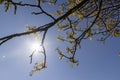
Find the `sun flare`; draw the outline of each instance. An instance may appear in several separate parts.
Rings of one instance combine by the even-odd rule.
[[[41,42],[36,40],[28,40],[27,43],[27,45],[29,49],[31,52],[35,51],[36,52],[43,51],[43,49],[41,45]]]
[[[44,51],[42,46],[41,45],[41,41],[39,40],[31,39],[27,39],[26,42],[26,46],[28,49],[30,56],[33,51],[35,54],[33,54],[37,56],[43,53],[43,51]],[[44,45],[48,52],[49,50],[50,52],[50,48],[49,47],[48,49],[49,45],[47,41]]]
[[[33,50],[34,52],[34,50],[38,51],[42,51],[42,45],[41,47],[40,42],[33,42],[31,45],[31,50]]]

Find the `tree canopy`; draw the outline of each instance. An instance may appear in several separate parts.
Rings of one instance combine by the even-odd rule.
[[[120,1],[118,0],[34,0],[34,3],[29,2],[31,1],[26,2],[21,0],[22,1],[12,0],[0,0],[0,5],[5,7],[4,8],[5,12],[9,12],[7,11],[11,8],[14,8],[14,14],[17,14],[17,10],[19,10],[19,7],[29,7],[34,8],[39,10],[37,11],[35,10],[31,11],[31,14],[34,15],[45,15],[52,20],[52,21],[41,26],[35,26],[37,25],[32,26],[28,25],[26,26],[27,30],[26,32],[17,33],[8,35],[0,38],[0,45],[1,45],[6,42],[13,38],[27,35],[31,34],[35,34],[36,37],[39,37],[39,34],[42,34],[42,38],[40,44],[42,47],[42,51],[39,52],[44,54],[44,60],[41,62],[37,63],[34,65],[34,69],[32,70],[31,75],[36,72],[42,70],[40,69],[46,68],[46,49],[44,45],[45,41],[45,39],[47,39],[46,35],[50,28],[55,27],[57,27],[58,31],[63,33],[66,35],[58,35],[57,40],[62,41],[64,45],[64,43],[70,43],[64,47],[66,48],[62,48],[57,47],[56,50],[58,52],[59,56],[60,59],[65,58],[69,60],[69,62],[73,63],[77,65],[78,65],[78,61],[75,58],[77,49],[78,49],[82,46],[81,43],[82,41],[87,39],[91,40],[94,39],[101,42],[105,42],[108,38],[115,38],[120,36]],[[44,9],[44,7],[46,4],[48,8],[50,6],[56,10],[53,11],[48,11]],[[34,54],[34,50],[30,56],[30,59],[31,57],[30,63],[32,63],[32,57]]]

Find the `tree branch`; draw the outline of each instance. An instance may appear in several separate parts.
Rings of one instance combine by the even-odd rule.
[[[29,31],[26,32],[13,34],[0,38],[0,41],[1,41],[3,42],[0,42],[0,44],[1,45],[11,39],[15,37],[17,37],[30,34],[40,31],[44,31],[49,28],[51,27],[61,20],[64,19],[71,14],[77,10],[84,5],[84,3],[88,2],[90,0],[83,0],[83,1],[71,9],[65,14],[62,16],[58,18],[53,22],[49,23],[39,27],[37,29],[27,32]],[[17,3],[13,3],[15,4],[23,6],[27,6],[38,7],[35,5],[25,4]]]

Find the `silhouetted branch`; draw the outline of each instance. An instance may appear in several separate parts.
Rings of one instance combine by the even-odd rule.
[[[3,42],[2,43],[0,43],[2,45],[3,43],[15,37],[23,36],[24,35],[32,34],[32,33],[38,32],[38,31],[44,31],[49,28],[56,24],[57,22],[59,22],[60,20],[65,19],[68,16],[80,8],[85,3],[90,0],[85,0],[83,1],[71,9],[65,14],[64,15],[58,18],[54,22],[49,23],[39,27],[37,29],[28,32],[28,31],[27,32],[23,32],[23,33],[16,33],[16,34],[13,34],[0,38],[0,41],[2,41],[3,40]],[[38,7],[36,5],[30,5],[30,4],[13,3],[18,5],[21,5],[21,6],[32,6],[32,7]],[[8,39],[6,40],[6,39]],[[4,41],[5,40],[5,41]]]
[[[34,54],[36,50],[35,49],[29,57],[30,57],[30,65],[32,63],[33,57]]]
[[[36,63],[35,65],[35,69],[32,71],[34,72],[38,71],[46,67],[46,57],[47,57],[46,53],[46,49],[44,44],[45,42],[47,32],[50,28],[55,27],[57,27],[54,25],[58,24],[58,29],[64,32],[67,35],[59,36],[58,39],[66,43],[70,43],[70,46],[64,46],[68,48],[65,49],[66,52],[65,53],[61,53],[64,52],[58,48],[56,49],[59,55],[61,60],[63,57],[67,59],[71,62],[73,63],[77,63],[78,61],[75,60],[75,57],[77,49],[80,45],[82,40],[84,40],[92,37],[99,34],[101,36],[99,37],[101,41],[104,41],[111,36],[118,37],[120,36],[120,17],[119,19],[120,13],[120,4],[119,0],[112,0],[114,1],[108,0],[104,0],[106,1],[100,0],[68,0],[64,2],[64,1],[59,4],[57,6],[57,1],[59,0],[50,1],[52,0],[47,0],[43,1],[41,0],[37,0],[37,3],[35,4],[31,4],[19,2],[16,2],[12,0],[4,0],[5,2],[5,7],[6,7],[5,11],[7,12],[7,11],[9,7],[9,2],[14,6],[14,13],[16,14],[17,7],[20,6],[25,6],[33,8],[37,8],[38,10],[37,12],[33,11],[32,10],[32,14],[37,15],[41,15],[39,14],[45,15],[49,18],[53,20],[52,21],[44,25],[38,27],[32,30],[20,33],[17,33],[6,36],[0,38],[0,45],[14,38],[31,34],[38,32],[42,32],[43,34],[41,40],[41,45],[43,49],[44,50],[40,52],[43,53],[44,57],[44,59],[42,63]],[[44,9],[42,5],[44,3],[49,3],[55,6],[60,7],[60,9],[56,9],[56,13],[57,12],[59,13],[54,16],[52,15]],[[30,56],[30,63],[32,63],[32,58],[35,51],[33,51],[33,52]],[[67,55],[66,54],[66,53],[71,53]],[[39,67],[36,66],[37,65],[39,65]],[[7,4],[8,4],[7,7],[6,4]],[[97,36],[96,38],[98,38]]]

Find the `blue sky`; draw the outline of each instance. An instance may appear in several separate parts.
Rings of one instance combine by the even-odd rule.
[[[42,58],[42,56],[33,58],[33,64],[29,64],[30,61],[29,56],[31,52],[29,43],[30,44],[34,43],[34,36],[26,36],[12,39],[1,46],[0,47],[0,79],[3,80],[120,80],[120,75],[119,77],[120,71],[120,56],[119,58],[118,54],[120,51],[120,43],[119,45],[120,38],[110,38],[107,40],[105,44],[103,44],[94,40],[92,41],[87,40],[82,42],[82,48],[77,51],[77,58],[79,61],[79,67],[75,66],[71,69],[70,65],[65,59],[61,60],[58,59],[58,55],[55,51],[55,47],[58,46],[58,41],[56,41],[56,35],[53,29],[51,29],[48,34],[46,38],[47,56],[47,68],[35,74],[31,77],[30,78],[29,73],[33,68],[34,63]],[[25,26],[26,24],[39,26],[49,22],[50,20],[45,17],[47,16],[39,16],[31,15],[30,12],[31,8],[27,9],[28,8],[18,8],[17,15],[13,15],[13,10],[11,9],[8,13],[4,13],[4,8],[0,6],[1,11],[0,14],[0,37],[13,33],[26,31]]]

